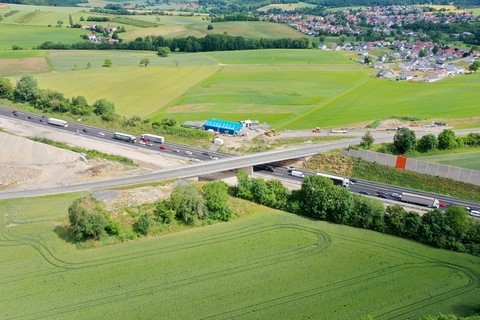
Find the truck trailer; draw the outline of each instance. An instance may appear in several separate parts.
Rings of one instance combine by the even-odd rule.
[[[162,144],[166,141],[165,140],[163,136],[154,135],[152,134],[142,134],[140,138],[144,140],[150,141]]]
[[[419,195],[408,193],[402,193],[401,197],[401,201],[404,202],[421,205],[426,206],[430,208],[439,208],[439,200],[435,198],[426,196]]]
[[[48,124],[50,124],[64,127],[68,127],[68,122],[64,120],[53,118],[48,118]]]

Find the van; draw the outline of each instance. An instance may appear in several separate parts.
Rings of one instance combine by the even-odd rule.
[[[480,211],[476,210],[471,210],[469,214],[470,214],[470,216],[478,218],[480,218]]]
[[[293,170],[293,171],[290,172],[290,175],[294,177],[304,178],[304,174],[302,172]]]

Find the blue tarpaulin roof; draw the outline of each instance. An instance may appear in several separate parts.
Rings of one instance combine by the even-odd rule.
[[[241,130],[243,126],[242,123],[223,120],[214,119],[210,119],[206,121],[204,125],[205,129],[212,129],[216,131],[224,131],[226,130],[230,131],[237,132]]]

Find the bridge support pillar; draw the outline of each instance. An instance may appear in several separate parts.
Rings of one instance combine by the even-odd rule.
[[[239,168],[238,171],[241,171],[247,173],[249,175],[253,175],[253,166],[248,166],[250,167]]]

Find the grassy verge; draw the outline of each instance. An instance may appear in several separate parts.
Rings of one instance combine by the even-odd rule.
[[[54,146],[60,148],[65,149],[76,152],[85,154],[87,158],[100,158],[121,163],[130,166],[138,166],[133,160],[123,156],[114,155],[108,154],[94,150],[89,150],[78,147],[73,146],[60,142],[55,141],[47,138],[41,137],[32,137],[31,140],[35,141]]]

